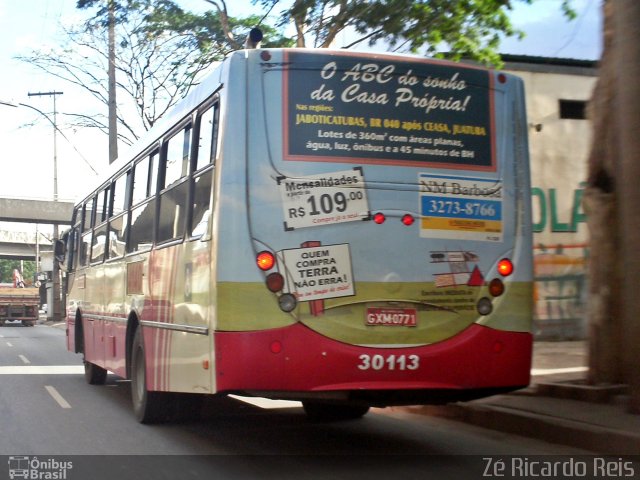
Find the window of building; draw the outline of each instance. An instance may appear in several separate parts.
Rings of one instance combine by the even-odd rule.
[[[564,100],[559,100],[560,119],[586,119],[586,107],[587,103],[586,101],[572,100]]]

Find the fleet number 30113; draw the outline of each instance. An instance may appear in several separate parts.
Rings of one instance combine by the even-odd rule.
[[[359,356],[360,363],[358,364],[357,368],[364,371],[369,370],[374,370],[379,371],[384,369],[391,371],[398,370],[402,371],[407,370],[417,370],[420,365],[420,357],[417,355],[379,355],[381,354],[371,355],[364,354]]]

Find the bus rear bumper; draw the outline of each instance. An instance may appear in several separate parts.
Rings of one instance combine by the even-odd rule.
[[[240,393],[276,398],[304,400],[308,399],[365,404],[375,406],[446,403],[452,401],[469,400],[528,386],[530,379],[532,337],[530,333],[501,331],[474,324],[456,336],[437,344],[415,347],[381,348],[355,346],[334,341],[315,332],[300,324],[285,328],[251,332],[215,332],[217,392]]]

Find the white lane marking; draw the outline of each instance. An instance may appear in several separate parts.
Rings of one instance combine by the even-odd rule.
[[[25,364],[30,364],[31,362],[23,355],[18,355],[18,356],[22,361]]]
[[[568,368],[545,369],[532,369],[531,372],[532,375],[547,375],[554,374],[573,373],[577,373],[584,372],[588,371],[588,367],[566,367]]]
[[[16,374],[20,375],[39,374],[84,374],[84,367],[76,365],[42,366],[36,366],[27,365],[23,366],[0,366],[0,375],[7,375]]]
[[[68,409],[72,407],[53,386],[45,386],[45,388],[54,400],[59,404],[61,408],[66,409]]]
[[[13,344],[9,342],[6,342],[7,346],[9,347],[13,347]]]
[[[264,409],[294,408],[302,406],[302,403],[297,401],[277,400],[272,400],[260,397],[246,397],[234,395],[228,395],[233,398],[258,407]]]

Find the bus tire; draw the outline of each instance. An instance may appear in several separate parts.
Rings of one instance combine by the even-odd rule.
[[[368,412],[370,407],[366,406],[352,405],[344,405],[330,404],[308,401],[303,401],[303,408],[310,421],[326,421],[349,420],[360,418]]]
[[[131,358],[132,362],[131,371],[131,393],[134,412],[137,419],[140,423],[147,424],[157,423],[167,419],[168,409],[168,401],[169,395],[162,392],[152,392],[147,389],[146,380],[146,364],[144,343],[141,330],[139,327],[135,333],[132,348]]]
[[[84,374],[86,382],[91,385],[104,385],[106,381],[107,375],[107,370],[99,366],[88,361],[84,360]]]

